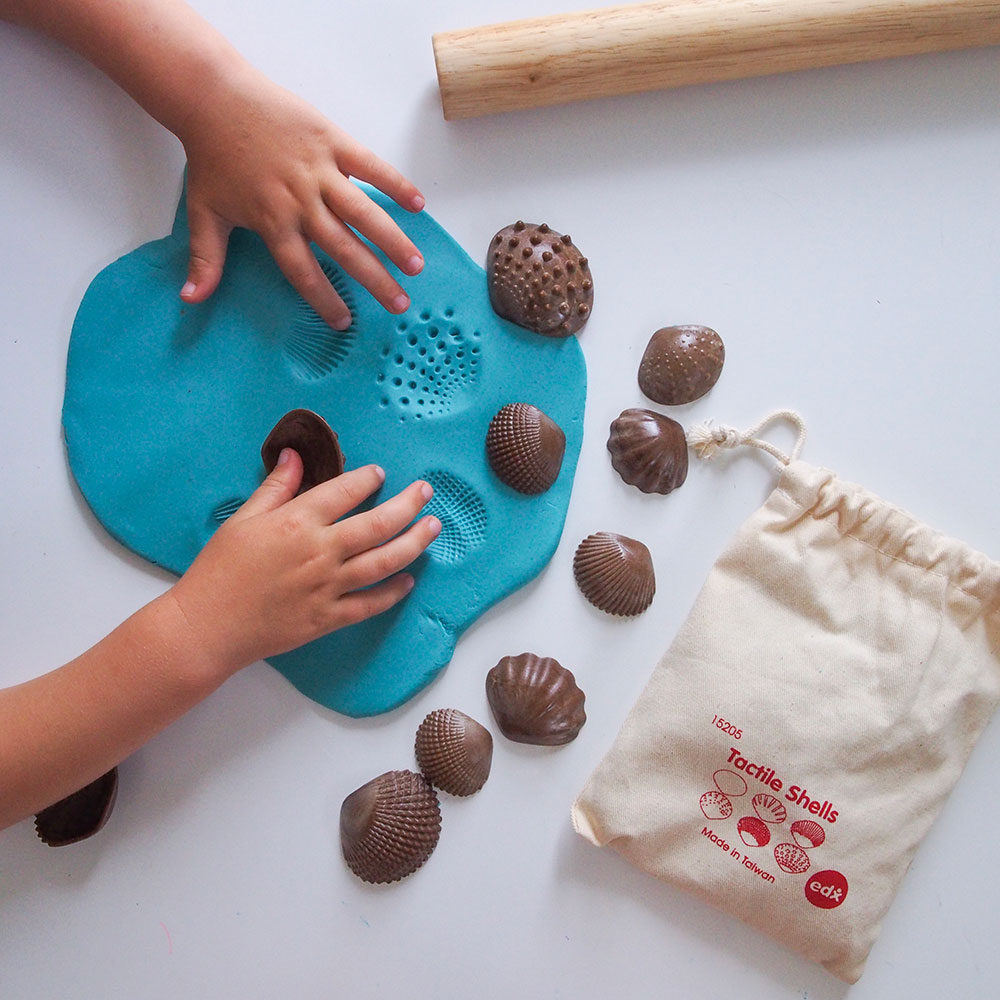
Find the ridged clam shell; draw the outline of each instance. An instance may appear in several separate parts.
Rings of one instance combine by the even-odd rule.
[[[489,247],[486,270],[491,305],[498,315],[534,332],[551,337],[565,337],[579,331],[589,319],[593,305],[593,284],[588,261],[572,243],[571,237],[555,232],[546,224],[529,224],[519,221],[495,233]]]
[[[343,854],[348,865],[359,878],[369,883],[388,883],[396,881],[416,871],[428,858],[438,842],[441,824],[439,803],[433,788],[424,776],[408,770],[386,772],[351,793],[343,802],[340,815],[340,829]]]
[[[466,796],[477,792],[485,783],[490,773],[493,747],[492,735],[482,725],[461,711],[454,709],[439,709],[426,716],[416,733],[415,751],[418,764],[425,777],[438,788],[456,796]]]
[[[678,422],[648,409],[631,408],[623,411],[611,425],[607,448],[611,455],[612,465],[626,483],[633,485],[645,493],[668,494],[684,483],[688,470],[688,449],[684,430]]]
[[[118,786],[118,769],[114,768],[86,786],[39,812],[35,817],[35,828],[37,836],[49,847],[65,846],[85,839],[97,833],[106,823],[116,802]]]
[[[771,837],[769,829],[766,823],[756,816],[745,816],[739,819],[737,826],[738,832],[744,844],[751,847],[762,847],[768,844]]]
[[[786,809],[779,799],[769,793],[758,793],[751,799],[753,809],[762,820],[768,823],[777,824],[783,823],[787,817]]]
[[[344,470],[344,457],[339,445],[338,436],[321,416],[310,410],[296,409],[285,414],[272,429],[261,448],[262,461],[268,474],[274,468],[283,449],[289,447],[298,452],[303,462],[303,476],[299,490],[300,494],[319,484],[342,474]]]
[[[797,820],[791,824],[790,831],[794,840],[800,848],[809,849],[820,846],[825,841],[825,831],[820,824],[812,820]]]
[[[565,436],[561,428],[537,407],[526,403],[511,403],[501,408],[490,423],[486,439],[487,458],[498,478],[512,488],[527,495],[539,494],[549,489],[558,477],[565,449]]]
[[[655,577],[650,552],[644,544],[626,536],[608,532],[598,532],[587,537],[579,545],[575,553],[573,567],[577,584],[584,595],[594,606],[610,614],[622,616],[637,616],[649,607],[655,592]]]
[[[725,361],[725,348],[722,340],[716,331],[708,327],[696,325],[681,325],[656,330],[648,343],[641,360],[638,375],[639,387],[645,395],[656,402],[667,405],[682,405],[698,399],[712,388],[720,376]]]
[[[491,709],[504,736],[516,742],[538,745],[563,745],[575,739],[586,720],[584,708],[585,695],[576,684],[573,674],[552,658],[523,653],[517,656],[504,657],[489,672],[486,679],[486,692]]]

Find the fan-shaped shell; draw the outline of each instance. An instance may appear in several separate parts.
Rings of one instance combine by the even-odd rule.
[[[812,820],[797,820],[791,824],[790,830],[793,838],[798,846],[804,849],[811,849],[819,846],[825,841],[825,831],[820,824]]]
[[[320,415],[310,410],[296,409],[285,414],[272,429],[261,448],[262,461],[268,474],[274,468],[283,449],[289,447],[298,452],[303,462],[303,474],[299,494],[319,484],[342,474],[345,464],[337,435]]]
[[[611,455],[612,465],[626,483],[633,485],[645,493],[667,494],[684,484],[688,470],[688,453],[685,432],[677,421],[647,409],[631,408],[623,411],[611,425],[607,448]]]
[[[761,819],[767,823],[778,824],[783,823],[787,817],[786,809],[779,799],[769,793],[758,793],[751,799],[754,810]]]
[[[588,261],[573,244],[570,236],[555,232],[546,224],[529,224],[519,221],[495,233],[488,252],[486,272],[491,305],[498,315],[534,332],[553,337],[565,337],[579,331],[589,319],[593,305],[593,284]]]
[[[810,866],[810,861],[805,851],[798,845],[786,842],[777,845],[774,849],[774,855],[776,862],[783,871],[794,874],[800,874],[806,872]]]
[[[584,596],[596,607],[610,614],[622,616],[636,616],[647,609],[655,593],[655,576],[649,549],[642,543],[629,537],[609,532],[598,532],[587,537],[579,545],[575,553],[573,566],[575,579]]]
[[[408,770],[386,772],[351,793],[343,802],[340,815],[340,829],[343,854],[348,865],[359,878],[369,883],[387,883],[396,881],[416,871],[428,858],[438,842],[440,831],[440,809],[436,794],[425,776]]]
[[[694,325],[681,325],[656,330],[648,343],[640,363],[638,374],[639,387],[645,395],[656,402],[667,405],[682,405],[698,399],[712,388],[720,376],[725,360],[724,344],[718,333],[709,327]]]
[[[585,695],[576,684],[573,674],[554,659],[528,653],[503,658],[489,672],[486,679],[486,692],[491,709],[504,736],[516,742],[540,745],[562,745],[575,739],[586,720],[584,708]]]
[[[489,426],[486,439],[486,449],[489,462],[496,475],[511,488],[528,495],[539,494],[549,489],[558,477],[565,449],[565,435],[561,428],[539,408],[527,403],[506,404],[494,417]]]
[[[732,804],[727,796],[718,790],[709,790],[702,795],[699,802],[701,810],[707,819],[714,820],[728,819],[732,814],[733,810]]]
[[[485,783],[490,773],[493,747],[492,735],[482,725],[461,711],[454,709],[439,709],[426,716],[416,733],[415,752],[419,767],[430,782],[442,790],[458,796],[466,796],[477,792]]]
[[[36,835],[47,845],[53,847],[68,845],[87,838],[97,833],[107,822],[116,802],[118,786],[118,769],[114,768],[79,790],[40,811],[35,817]]]
[[[770,834],[767,824],[755,816],[745,816],[739,819],[737,826],[738,832],[744,844],[751,847],[762,847],[767,845],[770,840]]]

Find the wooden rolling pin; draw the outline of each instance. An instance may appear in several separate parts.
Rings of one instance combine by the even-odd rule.
[[[660,0],[435,34],[432,41],[446,120],[736,78],[960,48],[1000,44],[1000,0]]]

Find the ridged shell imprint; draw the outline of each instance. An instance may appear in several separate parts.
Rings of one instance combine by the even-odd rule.
[[[624,481],[646,493],[668,494],[684,483],[688,469],[688,453],[685,432],[677,421],[647,409],[631,408],[623,411],[611,425],[607,448],[611,455],[612,465]]]
[[[797,820],[791,824],[790,830],[794,840],[799,847],[806,850],[820,846],[825,841],[825,831],[820,824],[812,820]]]
[[[439,803],[433,788],[424,776],[408,770],[386,772],[351,793],[343,802],[340,815],[340,829],[343,855],[349,867],[361,879],[370,883],[388,883],[396,881],[416,871],[428,858],[438,842],[441,824]]]
[[[529,224],[519,221],[497,232],[491,241],[486,268],[490,300],[494,310],[498,315],[534,332],[553,337],[565,337],[579,331],[589,319],[593,305],[593,284],[588,261],[572,243],[571,238],[553,231],[545,224]]]
[[[492,736],[482,725],[464,713],[455,709],[439,709],[426,716],[416,734],[415,751],[418,764],[425,777],[441,790],[457,796],[466,796],[477,792],[485,783],[490,773],[493,748]]]
[[[283,449],[289,447],[298,452],[303,462],[303,476],[299,490],[300,494],[319,484],[342,474],[344,470],[344,457],[340,448],[337,435],[323,418],[314,412],[306,409],[295,409],[285,414],[272,429],[261,448],[262,461],[268,474],[274,468]]]
[[[563,745],[575,739],[586,720],[584,708],[585,695],[576,684],[573,674],[552,658],[523,653],[501,659],[489,672],[486,679],[486,692],[491,709],[503,735],[514,742],[538,745]]]
[[[681,325],[656,330],[648,343],[640,363],[638,374],[639,387],[646,396],[658,403],[669,405],[679,405],[689,403],[701,397],[712,388],[720,376],[725,358],[724,343],[716,332],[708,327],[695,325]]]
[[[118,769],[114,768],[90,784],[44,809],[35,816],[35,827],[37,835],[49,847],[65,846],[85,839],[97,833],[106,823],[113,809],[116,800],[118,787]]]
[[[652,601],[655,591],[655,577],[651,556],[647,547],[642,543],[626,536],[608,532],[598,532],[587,537],[579,545],[575,553],[573,565],[575,579],[582,593],[597,608],[610,614],[622,616],[635,616],[646,610]]]
[[[521,493],[532,495],[543,493],[551,487],[558,477],[565,449],[565,435],[560,427],[537,407],[526,403],[511,403],[501,408],[489,424],[486,440],[487,456],[492,469],[501,481]]]

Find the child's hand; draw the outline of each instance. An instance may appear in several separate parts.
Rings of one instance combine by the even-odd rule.
[[[369,511],[337,521],[380,487],[385,475],[376,465],[353,470],[295,497],[302,473],[301,459],[296,452],[286,448],[274,470],[240,510],[222,525],[171,592],[212,672],[226,676],[255,660],[290,650],[327,633],[384,611],[402,599],[413,586],[412,576],[398,572],[418,557],[440,532],[440,522],[430,515],[410,524],[434,493],[427,483],[419,481]]]
[[[409,211],[419,212],[425,201],[413,183],[335,126],[308,103],[280,87],[247,65],[229,75],[176,129],[189,157],[187,206],[191,240],[189,279],[180,295],[188,302],[202,302],[216,289],[222,273],[230,231],[235,225],[252,229],[260,234],[286,278],[332,327],[345,330],[352,320],[348,309],[323,272],[310,249],[310,240],[323,249],[392,313],[405,312],[410,300],[392,275],[350,227],[367,237],[406,275],[416,275],[424,265],[418,249],[386,213],[349,180],[351,176],[369,182]]]

